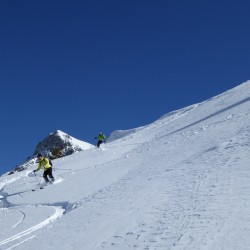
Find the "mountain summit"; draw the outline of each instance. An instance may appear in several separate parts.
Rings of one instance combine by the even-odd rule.
[[[93,145],[83,141],[81,141],[59,130],[58,130],[53,133],[52,133],[40,142],[38,144],[35,149],[34,154],[40,153],[43,155],[48,156],[52,158],[57,158],[63,156],[71,155],[72,153],[82,151],[90,148],[94,146]]]

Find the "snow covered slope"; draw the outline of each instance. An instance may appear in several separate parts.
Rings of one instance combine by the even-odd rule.
[[[38,182],[42,182],[42,171],[37,178],[32,175],[31,169],[0,178],[0,249],[34,250],[51,249],[72,250],[112,249],[117,250],[137,249],[164,250],[170,249],[207,250],[243,250],[250,249],[250,156],[249,152],[250,140],[250,81],[205,102],[175,111],[146,126],[128,131],[115,133],[115,138],[100,149],[93,148],[54,161],[54,175],[57,180],[40,191]]]

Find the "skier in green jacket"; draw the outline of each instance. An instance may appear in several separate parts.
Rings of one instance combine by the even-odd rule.
[[[97,139],[98,139],[97,146],[99,148],[101,144],[105,141],[106,137],[101,131],[98,136],[94,138]]]
[[[49,159],[44,157],[40,154],[38,154],[37,157],[39,164],[37,169],[33,171],[34,173],[38,171],[43,167],[44,169],[43,177],[46,183],[50,182],[49,181],[48,176],[50,177],[51,181],[54,181],[55,180],[52,174],[52,165],[51,167]]]

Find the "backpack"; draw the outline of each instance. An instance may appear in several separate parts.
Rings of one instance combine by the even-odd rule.
[[[48,157],[49,163],[51,166],[52,167],[53,166],[52,162]]]

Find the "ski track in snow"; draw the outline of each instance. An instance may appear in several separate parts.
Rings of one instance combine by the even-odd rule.
[[[11,227],[14,228],[16,227],[24,221],[25,217],[25,213],[20,210],[21,211],[19,211],[21,215],[21,219],[15,224]]]
[[[0,232],[0,249],[2,250],[4,249],[9,250],[14,248],[29,240],[34,238],[36,236],[35,232],[41,229],[50,224],[62,216],[65,212],[68,206],[68,203],[62,204],[45,204],[31,205],[29,204],[20,206],[12,204],[7,201],[8,195],[4,191],[5,186],[18,180],[20,178],[11,178],[11,179],[1,183],[1,187],[0,194],[1,199],[0,200],[2,204],[0,211],[3,215],[2,216],[3,218],[4,213],[9,213],[9,212],[13,213],[13,217],[20,217],[20,219],[13,223],[8,231],[15,231],[14,229],[22,228],[22,224],[24,224],[26,216],[25,212],[24,212],[26,208],[31,208],[35,209],[39,207],[39,211],[42,208],[53,208],[54,210],[51,215],[40,222],[17,233],[13,235],[2,240],[2,235],[6,234],[5,230]],[[62,182],[61,178],[58,182]],[[28,235],[33,234],[32,237]],[[19,212],[20,216],[17,216]],[[26,237],[26,239],[22,239]]]
[[[18,240],[23,237],[35,232],[40,229],[44,227],[50,223],[61,217],[64,211],[65,210],[59,207],[55,207],[54,206],[55,210],[54,214],[45,220],[40,223],[35,225],[35,226],[29,228],[4,240],[0,241],[0,247],[3,245],[5,245],[14,241]]]

